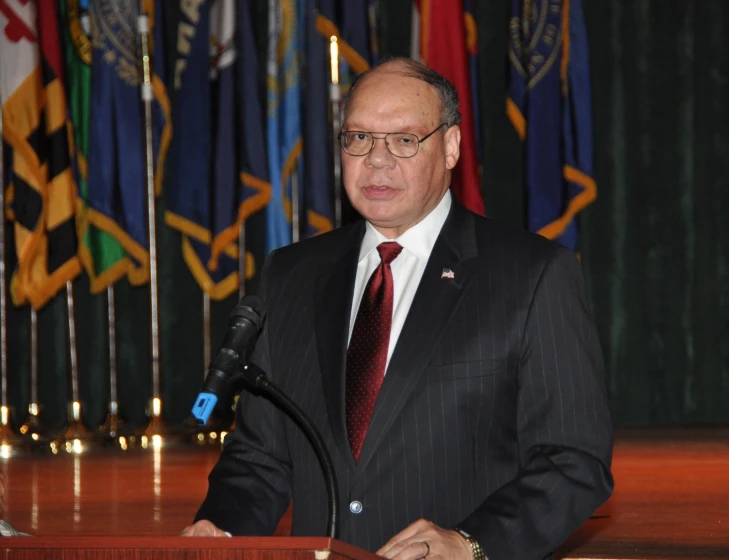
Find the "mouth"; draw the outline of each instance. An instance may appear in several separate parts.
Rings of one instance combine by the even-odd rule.
[[[393,198],[397,193],[398,190],[386,185],[375,184],[371,184],[364,187],[362,190],[364,194],[368,199],[372,199],[379,200],[385,199],[385,200]]]

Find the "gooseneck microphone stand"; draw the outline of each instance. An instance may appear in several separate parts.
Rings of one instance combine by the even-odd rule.
[[[336,477],[332,461],[321,436],[317,429],[298,405],[267,378],[265,372],[253,364],[243,365],[239,374],[233,378],[242,377],[247,383],[263,392],[268,396],[294,419],[306,435],[313,447],[324,473],[329,505],[329,516],[327,530],[327,537],[336,538],[338,530],[339,516],[339,498]]]

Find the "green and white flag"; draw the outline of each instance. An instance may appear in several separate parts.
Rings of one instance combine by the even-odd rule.
[[[79,256],[90,279],[91,293],[98,293],[103,291],[122,277],[133,271],[134,267],[122,245],[111,235],[92,224],[89,219],[87,202],[89,192],[88,173],[90,93],[92,46],[89,34],[90,22],[88,12],[88,0],[61,0],[59,3],[61,11],[66,77],[71,119],[74,131],[75,153],[75,163],[78,184],[77,223],[79,243]]]

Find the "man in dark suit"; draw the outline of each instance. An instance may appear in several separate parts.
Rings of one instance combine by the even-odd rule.
[[[587,305],[579,264],[572,253],[550,241],[469,213],[449,192],[451,173],[459,158],[460,131],[457,93],[449,82],[419,63],[398,58],[376,67],[357,82],[348,99],[341,139],[345,189],[363,221],[273,252],[264,267],[263,294],[268,314],[252,359],[312,417],[332,455],[342,502],[340,539],[390,558],[405,560],[441,556],[458,560],[541,559],[548,555],[610,495],[612,434],[600,347]],[[310,445],[295,423],[263,397],[243,392],[238,402],[236,431],[228,436],[220,459],[209,478],[209,491],[193,525],[182,531],[186,535],[271,535],[293,497],[293,535],[324,535],[327,503],[323,475]]]

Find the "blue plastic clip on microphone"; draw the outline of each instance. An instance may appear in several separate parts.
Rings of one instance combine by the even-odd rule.
[[[201,392],[198,396],[195,404],[192,409],[192,414],[202,425],[206,424],[216,405],[218,400],[217,396],[213,393]]]

